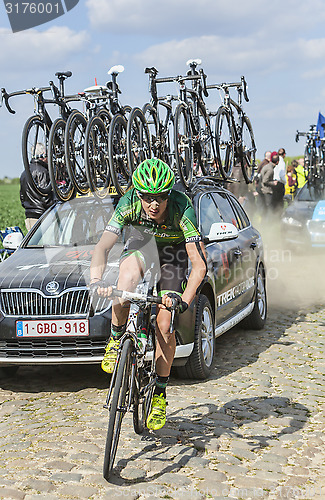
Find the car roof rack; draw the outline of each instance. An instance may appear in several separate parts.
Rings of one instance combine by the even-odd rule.
[[[194,181],[194,182],[190,184],[186,191],[190,192],[203,185],[205,185],[213,187],[220,187],[226,189],[226,188],[225,184],[239,182],[239,180],[234,178],[230,178],[226,180],[222,178],[217,178],[213,176],[203,176],[198,178]]]

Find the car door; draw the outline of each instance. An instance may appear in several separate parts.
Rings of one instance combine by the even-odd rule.
[[[236,287],[238,280],[236,270],[238,255],[237,257],[238,246],[235,239],[225,241],[206,243],[206,249],[209,274],[213,283],[216,303],[216,325],[220,324],[235,314],[237,308],[236,303],[238,300],[235,294]],[[214,194],[209,192],[200,196],[199,203],[199,223],[201,232],[204,238],[208,235],[212,224],[216,222],[225,222],[215,200]]]
[[[251,301],[254,295],[255,279],[257,267],[257,262],[259,259],[259,254],[261,246],[261,239],[259,233],[253,228],[245,211],[241,205],[235,197],[229,194],[230,202],[238,221],[238,228],[239,232],[238,243],[241,253],[242,277],[242,293],[241,297],[242,301],[242,307],[247,306]]]

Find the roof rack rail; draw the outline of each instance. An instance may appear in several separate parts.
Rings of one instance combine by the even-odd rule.
[[[194,189],[198,186],[202,184],[213,185],[213,186],[220,185],[221,187],[225,187],[224,184],[229,183],[239,182],[240,181],[234,178],[230,178],[226,180],[223,178],[217,178],[213,176],[204,176],[198,178],[192,183],[189,186],[186,191],[190,191]]]

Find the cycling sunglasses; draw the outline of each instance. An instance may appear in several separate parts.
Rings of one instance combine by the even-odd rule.
[[[159,204],[163,203],[162,202],[167,200],[169,196],[169,192],[160,194],[161,195],[151,195],[137,191],[139,198],[149,204],[156,202]]]

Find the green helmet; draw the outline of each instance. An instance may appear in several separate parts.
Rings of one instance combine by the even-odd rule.
[[[133,174],[132,178],[135,189],[141,192],[153,194],[157,194],[171,190],[175,182],[175,175],[169,166],[161,160],[156,158],[148,159],[139,164]]]

